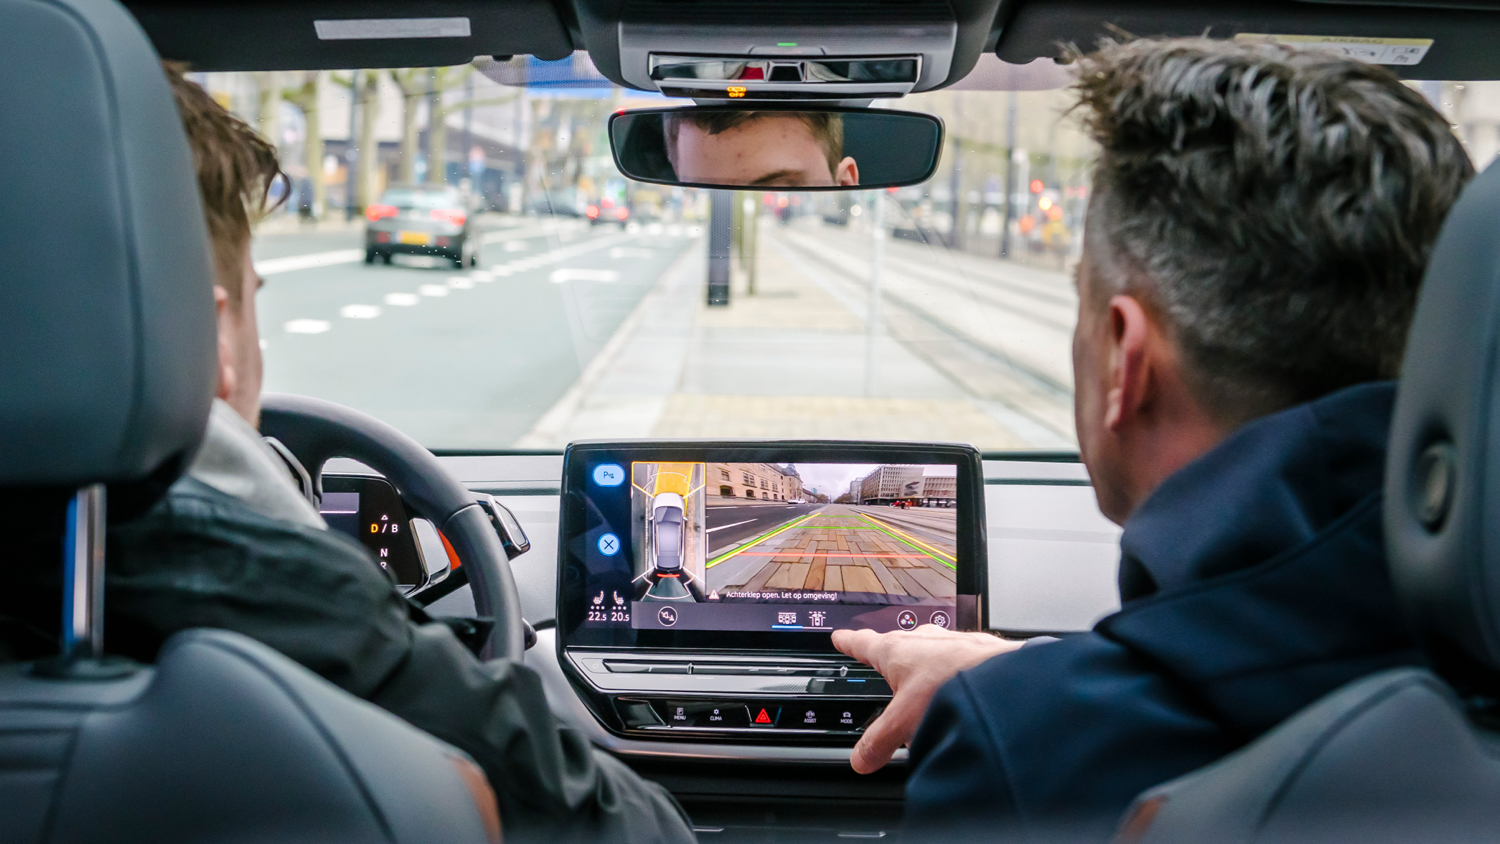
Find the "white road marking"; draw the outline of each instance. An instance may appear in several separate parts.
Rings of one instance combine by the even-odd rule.
[[[470,274],[469,278],[475,281],[487,283],[493,281],[494,276],[491,272],[485,271],[475,271]]]
[[[755,521],[755,519],[753,519],[742,521],[706,530],[705,533],[709,533],[745,524]]]
[[[452,278],[448,281],[448,287],[455,289],[471,289],[474,285],[473,280],[467,277],[460,276]]]
[[[416,294],[406,293],[390,293],[385,296],[383,300],[387,305],[405,307],[414,306],[418,304],[420,300]]]
[[[264,276],[288,272],[362,261],[365,253],[362,249],[346,249],[326,252],[262,260],[254,262],[254,269],[259,275]]]
[[[513,240],[503,243],[503,249],[506,252],[520,252],[528,250],[528,246],[524,241],[518,240]]]
[[[626,247],[613,247],[609,251],[608,256],[613,259],[630,258],[649,258],[653,256],[653,251],[649,249]]]
[[[677,224],[673,224],[666,227],[666,232],[669,237],[680,237],[683,233],[683,227]]]
[[[619,279],[619,272],[610,270],[576,269],[560,269],[552,272],[549,277],[550,283],[559,284],[570,281],[591,281],[607,283],[614,282]]]
[[[662,235],[664,228],[662,224],[658,222],[659,223],[652,223],[646,226],[646,233],[650,235]]]
[[[448,295],[449,291],[448,287],[444,285],[429,284],[419,286],[418,291],[421,295],[432,297],[443,297]]]
[[[372,319],[378,317],[381,312],[380,307],[374,305],[360,304],[347,305],[340,309],[340,316],[352,319]]]
[[[288,333],[301,334],[320,334],[331,330],[332,324],[326,320],[306,319],[297,319],[286,322],[283,330]]]

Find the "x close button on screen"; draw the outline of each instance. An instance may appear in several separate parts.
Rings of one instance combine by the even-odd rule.
[[[621,541],[618,536],[612,533],[605,533],[598,539],[598,548],[601,554],[608,556],[612,556],[618,553],[621,549]]]

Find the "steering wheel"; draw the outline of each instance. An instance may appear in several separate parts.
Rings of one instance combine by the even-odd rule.
[[[278,439],[302,462],[314,481],[314,489],[320,489],[323,463],[334,457],[354,458],[385,476],[419,515],[435,524],[455,550],[470,583],[477,614],[495,622],[480,657],[521,660],[525,649],[525,627],[518,593],[505,549],[487,512],[478,504],[474,494],[451,476],[427,449],[397,429],[359,411],[320,399],[286,394],[265,394],[262,398],[261,432]]]

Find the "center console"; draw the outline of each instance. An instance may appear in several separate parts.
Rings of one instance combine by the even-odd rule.
[[[978,451],[964,445],[831,441],[576,442],[566,450],[559,525],[557,656],[565,674],[600,724],[617,735],[643,740],[851,745],[890,699],[891,689],[879,674],[834,650],[829,635],[837,628],[909,632],[925,624],[962,631],[984,629],[980,584],[985,544],[981,463]]]

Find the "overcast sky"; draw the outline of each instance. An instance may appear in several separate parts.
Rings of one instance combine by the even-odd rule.
[[[848,491],[851,482],[868,474],[875,469],[878,464],[831,464],[797,463],[793,464],[802,480],[804,488],[812,487],[819,493],[828,495],[831,500]]]

